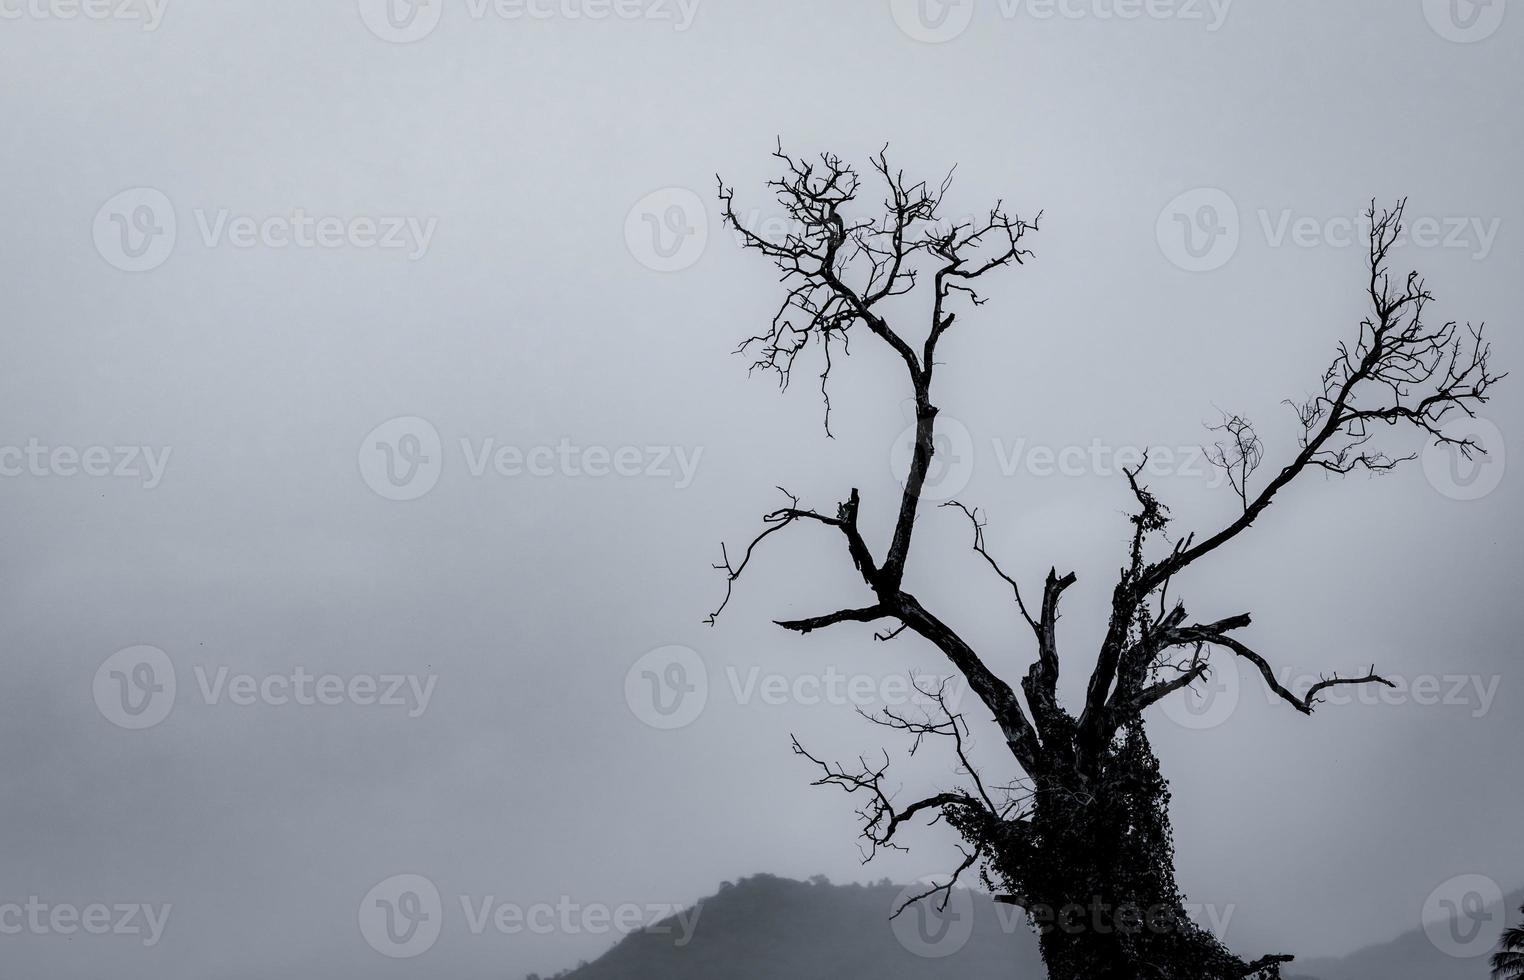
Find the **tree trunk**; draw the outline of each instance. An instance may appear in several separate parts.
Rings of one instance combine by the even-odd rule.
[[[1141,725],[1133,724],[1086,773],[1072,767],[1035,775],[1035,798],[1029,833],[985,842],[995,856],[995,870],[1027,912],[1040,937],[1041,952],[1051,980],[1239,980],[1251,976],[1278,977],[1276,963],[1256,971],[1188,917],[1173,873],[1173,848],[1167,812],[1169,794]]]

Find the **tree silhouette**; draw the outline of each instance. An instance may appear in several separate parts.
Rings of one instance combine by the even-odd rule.
[[[1519,924],[1505,931],[1500,940],[1498,949],[1491,958],[1491,969],[1494,980],[1521,980],[1524,976],[1524,924]],[[1520,913],[1524,914],[1523,906]]]
[[[935,444],[934,376],[943,340],[978,305],[980,279],[1033,260],[1027,243],[1040,222],[1014,216],[998,203],[976,221],[942,221],[940,212],[952,175],[938,185],[910,181],[879,152],[870,166],[885,195],[881,209],[858,214],[860,173],[831,153],[806,161],[777,148],[781,176],[768,183],[790,221],[790,232],[773,240],[745,228],[733,207],[733,190],[720,181],[722,213],[744,247],[768,257],[782,273],[785,297],[765,328],[739,347],[786,388],[801,355],[815,342],[823,355],[819,379],[829,433],[831,364],[863,330],[899,359],[915,403],[914,446],[887,546],[875,549],[859,525],[859,490],[828,511],[807,507],[790,494],[740,553],[721,550],[726,589],[712,624],[765,539],[794,525],[818,526],[839,537],[866,590],[862,601],[777,625],[801,635],[846,622],[885,624],[875,638],[887,641],[910,631],[941,650],[991,715],[1023,777],[1001,786],[981,778],[964,754],[965,719],[949,709],[940,689],[923,689],[935,708],[924,720],[884,711],[871,719],[920,743],[933,737],[950,743],[964,785],[901,805],[884,784],[889,761],[842,766],[816,758],[795,741],[793,750],[820,770],[818,782],[861,795],[866,857],[897,842],[898,831],[916,818],[941,819],[961,835],[963,860],[946,883],[910,899],[945,902],[958,876],[972,869],[1033,921],[1051,980],[1275,977],[1287,955],[1245,962],[1188,919],[1174,873],[1167,789],[1143,724],[1144,709],[1209,677],[1214,652],[1252,664],[1272,692],[1302,714],[1312,714],[1326,689],[1343,685],[1388,684],[1373,668],[1351,675],[1329,674],[1299,694],[1281,685],[1267,659],[1238,638],[1251,623],[1248,613],[1197,621],[1170,589],[1176,579],[1245,534],[1284,488],[1306,472],[1388,471],[1414,456],[1390,456],[1373,441],[1382,428],[1408,426],[1468,457],[1484,448],[1443,428],[1452,416],[1473,414],[1495,382],[1481,328],[1428,324],[1424,316],[1432,297],[1416,273],[1392,279],[1387,259],[1400,234],[1403,206],[1370,214],[1368,312],[1354,337],[1340,343],[1313,396],[1291,404],[1302,429],[1296,452],[1266,480],[1258,477],[1266,450],[1247,419],[1228,415],[1210,457],[1225,472],[1241,504],[1238,515],[1216,531],[1169,536],[1170,511],[1140,479],[1145,463],[1124,472],[1135,504],[1104,635],[1081,704],[1069,707],[1059,699],[1059,605],[1077,577],[1050,568],[1034,601],[987,550],[980,512],[956,501],[948,504],[972,526],[972,550],[1004,584],[1033,638],[1035,657],[1017,690],[906,586],[911,547]],[[930,314],[915,334],[890,319],[886,301],[914,293]]]

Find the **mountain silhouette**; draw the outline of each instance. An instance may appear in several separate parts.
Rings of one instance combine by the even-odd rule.
[[[1347,956],[1333,959],[1297,960],[1287,972],[1288,980],[1490,980],[1489,957],[1503,928],[1519,923],[1519,906],[1524,903],[1524,889],[1505,897],[1501,904],[1492,904],[1480,910],[1475,923],[1462,922],[1452,934],[1447,923],[1431,923],[1428,930],[1421,926],[1405,932],[1393,940],[1364,948]],[[1450,945],[1452,952],[1447,952],[1442,945]]]
[[[690,935],[675,918],[629,935],[596,961],[557,975],[555,980],[849,980],[860,976],[884,980],[958,977],[962,980],[1046,980],[1035,936],[1020,910],[995,903],[985,894],[960,889],[941,917],[910,909],[893,924],[888,916],[918,886],[833,884],[820,877],[804,882],[763,874],[722,885],[719,892],[703,901]],[[1336,959],[1297,959],[1286,972],[1287,980],[1489,980],[1488,956],[1494,940],[1474,938],[1465,951],[1479,955],[1453,956],[1420,925],[1392,940]],[[1523,890],[1480,912],[1490,937],[1517,921]],[[1448,925],[1430,926],[1438,936]]]
[[[916,980],[954,976],[970,980],[1045,980],[1035,937],[1019,910],[994,904],[987,895],[960,889],[942,917],[920,918],[925,914],[912,907],[892,925],[888,918],[904,899],[905,887],[884,882],[874,885],[832,885],[820,877],[806,883],[764,874],[723,885],[718,893],[704,901],[690,941],[679,949],[676,938],[682,934],[674,921],[629,935],[600,959],[561,976],[563,980],[841,980],[869,976],[881,980]]]

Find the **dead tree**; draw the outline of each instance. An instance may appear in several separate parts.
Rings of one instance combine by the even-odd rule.
[[[941,819],[963,836],[963,858],[951,881],[970,869],[1030,915],[1052,980],[1276,977],[1284,955],[1244,961],[1187,919],[1174,875],[1167,788],[1145,731],[1143,711],[1209,676],[1214,656],[1235,656],[1253,667],[1275,695],[1302,714],[1312,714],[1323,692],[1336,685],[1389,684],[1372,668],[1353,675],[1331,674],[1298,694],[1280,684],[1268,660],[1241,638],[1251,621],[1248,612],[1197,620],[1170,591],[1177,579],[1244,535],[1284,488],[1306,473],[1385,472],[1414,457],[1389,455],[1374,440],[1383,429],[1408,426],[1467,456],[1484,448],[1443,428],[1451,416],[1472,414],[1495,382],[1481,328],[1428,324],[1429,291],[1416,273],[1393,279],[1387,261],[1400,232],[1403,207],[1370,212],[1368,312],[1354,337],[1340,344],[1313,397],[1290,404],[1301,426],[1300,443],[1281,467],[1262,479],[1263,444],[1246,418],[1228,416],[1212,455],[1242,504],[1236,517],[1211,533],[1168,536],[1169,510],[1141,481],[1142,465],[1125,473],[1135,506],[1106,626],[1081,705],[1067,706],[1058,699],[1060,604],[1077,577],[1050,569],[1033,601],[988,551],[978,511],[950,503],[972,526],[974,552],[1005,584],[1034,641],[1035,657],[1017,689],[993,672],[965,639],[910,591],[906,576],[934,443],[933,383],[941,345],[957,322],[980,303],[979,280],[1033,259],[1026,241],[1039,227],[997,204],[980,220],[943,222],[939,214],[949,183],[911,182],[880,153],[871,161],[874,181],[883,185],[883,208],[859,215],[860,174],[833,154],[806,161],[777,149],[781,176],[770,183],[792,229],[779,239],[765,238],[744,226],[733,207],[733,191],[720,181],[724,218],[746,248],[762,253],[780,269],[786,296],[766,327],[739,347],[785,386],[810,343],[820,344],[827,431],[831,361],[863,330],[901,361],[915,405],[914,449],[886,547],[875,548],[860,527],[857,488],[831,511],[808,508],[795,497],[762,518],[764,527],[740,553],[721,552],[726,591],[713,623],[765,538],[796,524],[838,535],[865,588],[862,600],[779,626],[803,634],[843,623],[882,623],[879,640],[911,632],[939,649],[990,713],[1022,775],[1008,786],[988,786],[963,755],[964,719],[945,709],[921,722],[888,713],[873,720],[921,740],[950,738],[964,787],[897,804],[883,786],[888,763],[840,767],[793,748],[822,772],[817,782],[863,795],[866,851],[896,846],[898,831],[917,818]],[[889,320],[885,301],[912,293],[922,297],[930,318],[914,333]]]

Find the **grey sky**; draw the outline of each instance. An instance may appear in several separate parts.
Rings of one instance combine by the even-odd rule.
[[[844,704],[768,703],[747,677],[869,676],[943,669],[931,649],[849,628],[799,639],[769,626],[771,618],[827,611],[858,596],[837,543],[803,529],[773,538],[716,629],[701,624],[723,593],[717,546],[744,543],[781,486],[824,508],[860,486],[866,527],[883,529],[896,491],[890,448],[908,420],[894,366],[865,341],[835,375],[832,442],[808,373],[783,397],[729,352],[776,308],[776,276],[717,225],[714,172],[764,221],[773,143],[861,160],[887,140],[894,163],[932,179],[959,165],[948,213],[972,213],[999,197],[1023,216],[1045,210],[1035,261],[999,279],[945,345],[940,404],[970,438],[964,501],[988,509],[991,547],[1032,588],[1051,563],[1080,574],[1061,627],[1068,684],[1086,673],[1124,544],[1125,482],[1088,450],[1198,445],[1219,407],[1257,420],[1274,464],[1295,447],[1284,398],[1305,394],[1358,318],[1363,255],[1339,221],[1402,194],[1439,235],[1396,254],[1428,275],[1440,317],[1489,321],[1500,368],[1521,365],[1519,12],[1484,39],[1429,17],[1444,5],[1405,2],[1160,3],[1164,17],[1116,18],[1112,2],[1071,3],[1044,20],[1028,4],[980,6],[958,36],[935,44],[909,37],[887,2],[635,5],[647,18],[507,17],[448,0],[436,30],[409,45],[378,39],[352,2],[169,3],[160,22],[61,20],[18,0],[0,26],[4,161],[0,445],[74,450],[0,479],[7,543],[1,599],[7,629],[0,901],[174,903],[157,946],[120,936],[0,935],[0,956],[24,976],[149,978],[498,976],[555,970],[607,947],[611,934],[472,935],[459,901],[685,904],[746,873],[907,879],[955,864],[951,838],[932,829],[912,852],[858,867],[851,808],[788,753],[791,731],[823,755],[850,757],[884,742]],[[1520,885],[1519,515],[1516,471],[1478,501],[1447,497],[1417,463],[1385,479],[1308,480],[1182,589],[1200,616],[1253,612],[1252,645],[1296,676],[1377,666],[1409,683],[1437,678],[1440,702],[1327,706],[1310,720],[1269,699],[1247,674],[1235,710],[1213,728],[1189,731],[1160,712],[1152,728],[1173,787],[1178,868],[1193,900],[1235,906],[1228,943],[1245,952],[1340,953],[1413,927],[1430,889],[1467,871]],[[1014,679],[1032,651],[952,512],[927,510],[912,564],[916,587]],[[435,677],[427,705],[323,704],[206,703],[220,667],[232,674]],[[444,896],[444,934],[423,959],[390,961],[365,944],[355,918],[368,888],[403,872],[426,875]],[[676,731],[647,726],[625,702],[626,672],[647,652],[673,644],[697,651],[710,681],[703,713]],[[179,684],[169,717],[137,732],[102,717],[91,688],[107,656],[138,644],[165,651]],[[438,485],[407,502],[368,487],[361,439],[396,417],[426,418],[440,437]],[[151,271],[122,272],[105,203],[135,187],[162,192],[178,226],[173,251]],[[1193,221],[1203,188],[1222,190],[1237,212],[1238,246],[1197,273],[1169,235],[1172,200]],[[1185,528],[1211,528],[1233,509],[1182,456],[1155,484]],[[703,198],[708,242],[666,260],[643,245],[641,201],[659,226],[688,197]],[[86,474],[90,447],[153,449],[162,478]],[[1487,410],[1516,469],[1524,404],[1510,381]],[[1084,447],[1079,473],[1048,475],[1032,447]],[[947,774],[931,760],[905,771],[908,793]]]

